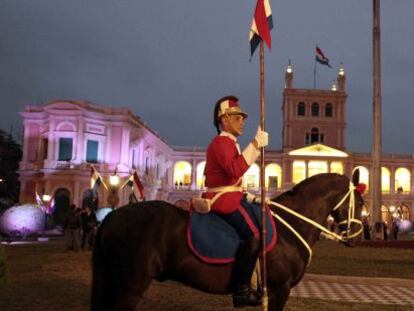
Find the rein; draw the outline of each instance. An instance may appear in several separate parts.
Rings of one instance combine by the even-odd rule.
[[[281,204],[272,201],[268,201],[267,204],[275,206],[308,223],[322,231],[326,238],[334,240],[341,242],[346,242],[350,239],[355,237],[362,233],[362,222],[355,218],[355,193],[354,195],[355,186],[350,182],[348,191],[340,201],[335,206],[332,211],[334,211],[341,207],[342,205],[349,196],[348,216],[347,220],[341,221],[338,225],[345,223],[347,223],[347,229],[338,234],[334,232],[329,230],[325,227],[311,219]],[[270,210],[272,216],[274,217],[287,227],[302,243],[309,252],[309,256],[307,266],[309,266],[312,258],[313,253],[311,248],[305,240],[291,225],[278,215],[274,211]],[[350,232],[350,228],[352,223],[360,224],[361,228],[358,231],[352,234]]]

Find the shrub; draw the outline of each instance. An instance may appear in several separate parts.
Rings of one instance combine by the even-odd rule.
[[[6,256],[3,248],[1,244],[0,245],[0,284],[4,284],[5,283],[7,279],[6,270]]]

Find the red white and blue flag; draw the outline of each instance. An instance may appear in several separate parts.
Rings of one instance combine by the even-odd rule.
[[[251,55],[252,55],[262,39],[266,43],[269,49],[271,49],[271,37],[270,32],[273,28],[272,14],[269,0],[258,0],[257,3],[252,23],[250,31],[249,38],[251,50]]]
[[[145,200],[144,189],[144,188],[141,182],[137,173],[138,172],[134,172],[130,177],[127,184],[128,186],[132,187],[132,198],[137,202],[139,202]]]
[[[316,61],[320,63],[321,64],[328,66],[330,69],[331,67],[329,63],[329,60],[324,54],[321,49],[317,46],[316,47],[316,52],[315,57]]]

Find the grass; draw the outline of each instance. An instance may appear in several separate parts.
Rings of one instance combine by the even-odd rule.
[[[345,247],[341,244],[330,241],[319,241],[314,248],[314,257],[310,266],[307,271],[310,273],[336,275],[356,276],[377,277],[388,277],[414,279],[414,249],[397,249],[362,247],[352,248]]]
[[[68,253],[64,251],[63,241],[52,241],[44,244],[9,245],[3,247],[7,257],[7,266],[8,282],[4,285],[0,285],[0,310],[18,311],[23,310],[89,310],[90,282],[91,278],[90,267],[91,252]],[[407,272],[412,275],[413,271],[406,265],[410,258],[414,258],[414,250],[346,248],[332,243],[323,241],[317,244],[313,263],[309,272],[316,273],[392,277],[407,277]],[[173,282],[166,282],[162,283],[154,282],[146,293],[139,309],[145,311],[156,310],[185,311],[232,310],[230,296],[220,296],[206,294]],[[404,311],[412,310],[412,306],[373,305],[295,298],[291,297],[285,310],[292,311],[307,310],[312,311],[335,310],[378,311],[399,310]],[[261,308],[245,308],[244,310],[258,310]]]

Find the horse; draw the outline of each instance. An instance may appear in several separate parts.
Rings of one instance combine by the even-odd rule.
[[[139,302],[154,278],[159,281],[174,280],[203,291],[215,294],[227,294],[231,292],[233,263],[213,265],[201,261],[189,249],[186,239],[188,212],[164,201],[147,201],[138,204],[125,206],[110,213],[104,220],[97,232],[92,258],[93,274],[91,300],[91,310],[139,310]],[[325,173],[310,177],[301,182],[288,191],[270,200],[280,205],[287,206],[293,211],[299,213],[323,226],[327,226],[327,219],[330,214],[338,224],[339,229],[347,233],[351,238],[341,240],[349,246],[360,237],[355,237],[357,226],[356,221],[349,220],[350,211],[347,206],[352,196],[355,203],[353,212],[360,218],[363,202],[361,195],[346,176],[333,173]],[[310,258],[308,250],[293,232],[286,227],[286,221],[311,247],[318,239],[322,230],[273,205],[269,205],[271,211],[283,219],[283,223],[275,218],[278,235],[278,241],[275,247],[267,253],[267,279],[269,306],[270,311],[283,310],[291,290],[302,278]],[[358,174],[353,175],[353,184],[358,185]]]

